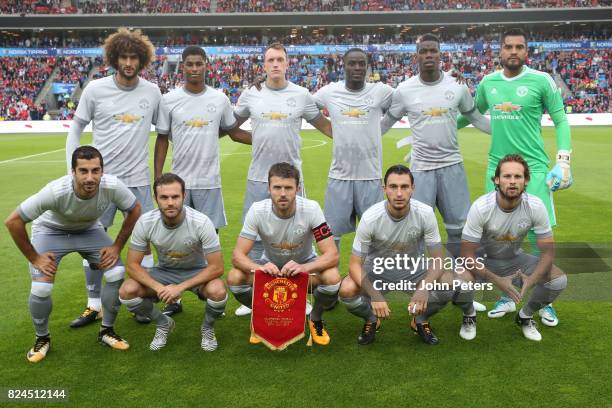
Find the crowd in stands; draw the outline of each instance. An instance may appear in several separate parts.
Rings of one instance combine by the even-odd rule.
[[[529,65],[534,68],[557,75],[566,84],[565,99],[568,113],[612,112],[609,102],[609,83],[612,70],[611,50],[589,50],[544,52],[540,48],[531,51]],[[27,116],[22,112],[31,110],[35,98],[56,64],[59,68],[56,80],[62,82],[83,83],[93,65],[98,66],[97,78],[112,74],[112,70],[103,65],[100,58],[93,61],[88,58],[67,57],[58,59],[52,58],[1,58],[0,80],[5,90],[2,96],[2,115],[9,119],[22,119]],[[223,90],[235,105],[242,89],[252,83],[255,77],[263,73],[261,55],[237,56],[210,56],[206,81],[209,85]],[[325,84],[343,79],[343,62],[340,54],[322,56],[312,55],[290,55],[289,80],[314,92]],[[442,69],[446,71],[453,69],[460,71],[474,90],[483,76],[499,68],[498,53],[490,49],[479,51],[471,49],[460,52],[443,52]],[[401,82],[417,73],[412,54],[370,54],[370,81],[381,81],[395,87]],[[168,63],[166,57],[161,56],[140,76],[157,84],[163,93],[180,86],[183,78],[175,63]],[[59,101],[60,118],[71,118],[76,106],[70,99],[65,97]]]
[[[41,119],[46,112],[45,106],[35,104],[36,97],[46,82],[53,70],[57,60],[53,57],[37,58],[26,57],[14,58],[1,57],[0,60],[0,117],[3,120],[27,120],[32,118]]]
[[[218,0],[216,12],[221,13],[268,12],[314,12],[337,11],[388,11],[433,10],[494,9],[577,7],[611,6],[611,0],[448,0]],[[210,0],[175,0],[171,2],[162,0],[90,0],[78,2],[74,0],[0,0],[0,14],[105,14],[128,13],[162,14],[181,13],[211,13]]]

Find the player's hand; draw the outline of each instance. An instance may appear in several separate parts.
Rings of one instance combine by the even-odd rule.
[[[250,88],[254,87],[259,91],[261,91],[262,87],[262,85],[261,84],[265,82],[265,78],[263,76],[259,75],[254,78],[253,83],[249,84],[248,88],[250,89]]]
[[[520,294],[521,298],[525,298],[525,297],[530,288],[531,289],[536,283],[535,279],[531,276],[526,275],[520,271],[519,270],[519,274],[521,278],[522,284],[521,290]]]
[[[118,247],[112,245],[107,247],[103,247],[100,251],[100,261],[98,265],[100,269],[107,269],[115,265],[119,258],[120,251]]]
[[[509,276],[505,277],[499,277],[495,280],[494,284],[502,291],[510,297],[515,303],[520,304],[522,297],[521,295],[514,286],[512,282],[514,279],[521,276],[521,272],[520,270],[515,273]]]
[[[37,255],[33,262],[31,262],[35,269],[36,269],[45,275],[50,277],[54,277],[57,271],[57,266],[56,259],[54,254],[50,252],[45,253]]]
[[[573,179],[570,167],[571,151],[561,150],[557,154],[557,159],[556,164],[553,168],[547,175],[546,182],[550,190],[554,192],[555,191],[569,188],[573,183]]]
[[[390,310],[386,301],[372,301],[371,304],[374,313],[378,318],[385,319],[389,318],[390,314]]]
[[[461,72],[453,68],[450,73],[451,76],[455,78],[456,82],[460,84],[466,84],[467,82],[465,78]]]
[[[158,298],[163,302],[167,304],[175,303],[182,295],[183,291],[179,286],[172,284],[162,287],[157,293]]]
[[[300,273],[305,272],[306,272],[304,265],[298,263],[292,260],[291,260],[285,264],[281,270],[281,275],[288,276],[294,276]]]
[[[420,289],[415,291],[408,306],[408,312],[414,315],[419,315],[424,313],[427,307],[428,299],[428,290]]]
[[[273,276],[280,276],[281,272],[276,265],[271,262],[269,262],[259,268],[264,272],[269,274]]]

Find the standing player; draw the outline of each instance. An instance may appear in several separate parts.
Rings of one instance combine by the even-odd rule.
[[[269,198],[267,179],[268,171],[273,163],[286,161],[301,171],[301,143],[300,132],[303,118],[327,136],[332,136],[331,124],[321,113],[308,90],[290,82],[285,78],[289,63],[287,52],[284,46],[279,43],[271,43],[264,53],[264,69],[267,76],[261,90],[251,87],[242,93],[235,108],[235,113],[239,126],[250,118],[252,129],[252,159],[247,178],[247,186],[243,209],[243,220],[252,203]],[[260,259],[263,252],[261,241],[257,239],[249,256],[254,260]],[[236,312],[239,316],[251,313],[247,307],[241,307]],[[299,194],[304,194],[304,187],[302,183]]]
[[[492,141],[489,153],[486,181],[486,191],[490,192],[495,189],[492,178],[499,160],[507,154],[517,153],[523,156],[529,165],[531,180],[527,187],[527,192],[540,198],[545,204],[552,228],[557,224],[551,192],[571,187],[573,180],[570,169],[571,135],[560,92],[550,75],[525,66],[528,55],[527,40],[526,34],[519,28],[507,30],[501,37],[500,61],[504,69],[485,76],[477,88],[476,103],[479,111],[483,113],[488,110],[491,116]],[[550,161],[545,151],[541,130],[541,119],[545,109],[547,110],[555,126],[557,151],[557,162],[553,169],[548,173]],[[508,297],[502,297],[489,313],[489,317],[497,318],[515,310],[515,304]],[[542,324],[555,327],[558,323],[556,312],[551,304],[541,310]],[[528,239],[537,253],[535,232],[529,232]],[[467,125],[464,118],[460,118],[459,127]]]
[[[567,287],[567,277],[560,269],[553,265],[554,253],[554,243],[548,213],[544,203],[539,197],[524,192],[530,182],[530,170],[526,161],[520,155],[512,154],[502,158],[495,169],[493,181],[496,187],[496,191],[488,193],[476,200],[470,209],[466,225],[463,231],[462,255],[466,261],[466,266],[472,264],[467,259],[475,259],[475,253],[479,246],[483,245],[486,255],[483,269],[474,268],[464,276],[464,280],[474,280],[475,276],[493,283],[514,302],[519,303],[526,297],[528,291],[533,287],[533,292],[530,298],[516,315],[516,322],[521,328],[524,336],[529,340],[540,341],[542,337],[533,318],[533,314],[552,302]],[[540,252],[539,257],[521,251],[521,245],[529,231],[534,231]],[[475,320],[473,329],[475,338]],[[519,292],[514,286],[520,287]]]
[[[310,273],[310,286],[317,286],[313,293],[315,301],[308,321],[311,334],[314,342],[321,345],[328,345],[331,339],[324,327],[322,317],[323,311],[333,305],[337,300],[341,280],[338,269],[338,254],[331,231],[326,222],[319,204],[315,201],[297,196],[300,184],[300,172],[295,166],[285,162],[274,164],[269,170],[268,186],[271,198],[254,203],[247,213],[244,224],[233,253],[233,268],[230,272],[227,280],[230,290],[239,302],[250,308],[252,303],[252,272],[257,269],[276,276],[292,276],[301,272]],[[264,248],[263,257],[256,262],[249,258],[249,254],[258,236],[261,237]],[[313,237],[321,254],[317,256],[313,249]],[[251,336],[251,343],[261,342],[257,337]]]
[[[365,323],[358,339],[358,344],[365,345],[372,343],[375,339],[376,332],[380,326],[380,319],[388,318],[391,312],[383,295],[389,291],[384,287],[403,285],[409,282],[417,286],[407,309],[416,316],[411,320],[411,327],[425,343],[432,345],[438,344],[439,340],[430,327],[428,319],[452,299],[453,291],[428,291],[422,285],[426,283],[440,282],[443,277],[442,261],[443,253],[437,222],[432,208],[412,198],[415,187],[413,176],[410,170],[401,164],[388,168],[384,178],[384,189],[387,199],[376,204],[365,212],[358,226],[349,263],[349,275],[343,279],[339,297],[351,313],[364,319]],[[377,269],[389,261],[401,258],[416,260],[417,267],[395,266],[383,271]],[[425,246],[432,262],[428,267],[419,262],[425,252]],[[471,302],[459,304],[465,310],[473,308]],[[452,278],[448,272],[444,277],[448,284]]]
[[[157,114],[161,93],[156,85],[139,77],[138,73],[149,65],[155,57],[155,49],[148,37],[142,34],[140,30],[130,31],[122,27],[104,41],[105,61],[116,71],[115,75],[91,81],[84,90],[79,102],[66,142],[66,155],[68,164],[72,153],[79,145],[83,130],[89,122],[93,122],[93,143],[101,152],[105,160],[106,172],[119,178],[136,196],[144,211],[153,210],[148,162],[148,144],[151,124],[156,122]],[[88,305],[82,315],[71,323],[71,327],[80,327],[99,319],[100,303],[100,285],[99,275],[93,272],[85,260],[83,264],[86,276],[88,295]],[[112,226],[117,207],[111,205],[101,218],[102,225],[106,228]],[[149,252],[143,261],[145,265],[153,266],[153,258]]]
[[[81,146],[72,153],[72,173],[51,182],[38,193],[25,200],[6,220],[5,224],[19,249],[28,260],[32,279],[29,306],[37,338],[34,345],[27,355],[28,360],[35,363],[45,358],[51,344],[48,326],[52,305],[51,295],[60,260],[67,254],[76,252],[89,261],[94,273],[105,276],[106,284],[101,292],[101,302],[104,313],[98,338],[99,342],[119,351],[129,349],[129,344],[114,332],[113,326],[119,309],[118,292],[124,277],[125,269],[119,255],[140,214],[140,204],[126,186],[114,176],[103,174],[104,163],[100,151],[90,146]],[[98,219],[111,204],[128,213],[114,242],[106,233]],[[31,243],[28,237],[25,226],[29,221],[33,221]]]
[[[352,48],[344,54],[345,81],[327,84],[314,94],[314,98],[319,108],[328,110],[333,131],[333,154],[325,197],[325,218],[330,225],[339,250],[341,235],[355,231],[356,220],[371,206],[384,198],[381,188],[382,158],[382,147],[380,119],[391,103],[393,88],[383,83],[365,83],[368,66],[368,56],[361,48]]]
[[[434,34],[425,34],[418,39],[416,58],[419,69],[419,75],[411,78],[399,85],[393,97],[393,102],[382,122],[382,132],[386,133],[396,121],[407,115],[411,126],[413,145],[410,161],[416,187],[414,194],[415,199],[439,210],[443,219],[448,238],[447,250],[456,258],[459,254],[462,229],[464,225],[470,205],[470,199],[467,181],[457,136],[457,115],[460,111],[476,126],[484,132],[490,133],[489,121],[478,112],[468,87],[464,84],[459,84],[454,77],[440,70],[440,41]],[[479,310],[485,310],[484,306],[478,303]]]
[[[163,96],[159,108],[158,120],[156,126],[158,134],[155,145],[154,173],[156,179],[161,176],[168,149],[170,134],[173,144],[172,171],[185,180],[186,188],[185,204],[210,217],[217,231],[227,224],[221,188],[219,149],[219,130],[228,132],[232,139],[247,144],[251,144],[251,134],[239,128],[228,97],[221,92],[205,85],[207,59],[204,50],[197,46],[189,46],[182,52],[183,70],[185,78],[184,86],[171,91]],[[164,313],[171,315],[182,310],[182,303],[178,301],[165,306]]]
[[[191,290],[207,303],[201,328],[201,348],[206,351],[215,351],[218,345],[214,330],[214,322],[222,316],[227,300],[227,294],[221,278],[223,274],[223,260],[219,240],[212,222],[207,216],[183,204],[186,196],[184,181],[175,174],[167,173],[156,179],[153,187],[158,209],[145,213],[138,221],[132,235],[128,256],[128,271],[130,278],[125,281],[120,290],[120,300],[132,312],[149,317],[157,326],[155,335],[150,345],[150,350],[155,351],[165,347],[169,333],[175,328],[175,321],[155,308],[152,301],[156,298],[170,305],[180,299],[184,291]],[[146,249],[151,243],[157,251],[159,262],[157,266],[147,269],[142,267],[141,262]]]

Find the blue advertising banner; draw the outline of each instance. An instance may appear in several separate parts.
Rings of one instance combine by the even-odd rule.
[[[53,81],[51,90],[53,94],[69,94],[71,95],[74,90],[77,84],[69,83],[54,82]]]

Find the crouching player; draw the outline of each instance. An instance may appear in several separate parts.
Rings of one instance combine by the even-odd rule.
[[[533,314],[554,301],[567,286],[567,277],[559,268],[553,265],[554,251],[553,235],[545,203],[537,196],[524,192],[530,178],[528,164],[520,155],[510,154],[499,160],[493,179],[496,190],[477,199],[470,209],[462,237],[462,256],[466,259],[466,263],[476,265],[476,262],[467,262],[469,258],[475,259],[475,253],[481,244],[486,254],[484,268],[472,268],[460,276],[462,280],[471,281],[478,278],[484,279],[494,284],[518,305],[526,296],[528,291],[533,287],[533,294],[516,315],[516,322],[521,328],[524,336],[529,340],[540,341],[542,337],[533,318]],[[521,251],[521,244],[531,229],[535,232],[537,245],[541,252],[539,257]]]
[[[101,292],[103,315],[98,341],[114,349],[127,350],[130,344],[114,332],[113,327],[119,308],[118,292],[124,277],[125,269],[119,256],[140,214],[140,205],[132,192],[114,176],[103,174],[103,160],[99,151],[92,146],[80,146],[73,152],[71,162],[72,174],[50,182],[41,191],[25,200],[8,218],[5,223],[15,243],[28,260],[32,281],[29,303],[29,307],[36,334],[36,342],[27,354],[27,359],[34,364],[45,358],[50,348],[49,319],[52,308],[51,294],[60,261],[67,253],[78,252],[91,266],[93,271],[104,275],[106,283]],[[112,205],[128,213],[114,242],[107,234],[98,219]],[[31,243],[28,237],[25,225],[33,220]]]
[[[308,273],[311,287],[316,287],[313,294],[315,301],[310,314],[309,327],[314,342],[320,345],[328,345],[331,339],[324,327],[322,313],[336,302],[341,279],[337,267],[339,257],[331,231],[326,222],[322,210],[316,201],[297,196],[300,179],[299,169],[290,164],[284,162],[275,164],[269,169],[268,180],[268,187],[271,198],[256,202],[250,208],[246,216],[243,228],[233,252],[233,267],[228,276],[228,283],[230,290],[239,302],[248,307],[252,305],[252,272],[258,269],[275,276],[292,276],[303,272]],[[263,258],[257,262],[252,261],[248,256],[259,234],[264,248]],[[313,237],[321,254],[317,256],[313,248]],[[257,337],[251,336],[251,343],[255,344],[261,342]]]
[[[410,325],[425,343],[432,345],[438,344],[439,340],[430,327],[428,319],[452,299],[452,274],[443,270],[443,251],[436,218],[431,207],[411,198],[415,188],[413,176],[409,169],[401,164],[389,168],[384,177],[384,189],[387,199],[372,206],[364,214],[358,226],[349,263],[349,274],[342,282],[339,297],[351,313],[366,320],[357,343],[363,345],[372,343],[383,319],[389,318],[391,311],[383,295],[390,291],[413,292],[408,309],[414,316]],[[464,311],[473,310],[472,299],[465,303],[456,302]],[[427,263],[423,262],[425,245],[428,253]],[[427,290],[428,286],[436,284],[439,290]]]
[[[223,315],[227,299],[227,294],[221,277],[223,273],[223,260],[219,240],[212,222],[207,216],[189,207],[183,205],[185,197],[185,182],[178,176],[169,172],[160,176],[154,183],[154,196],[159,208],[143,214],[136,224],[132,236],[127,259],[129,278],[122,285],[119,294],[121,302],[132,312],[146,316],[156,323],[156,331],[149,350],[156,351],[166,346],[168,336],[175,326],[174,320],[154,307],[153,303],[156,298],[167,304],[172,304],[180,299],[184,291],[191,290],[207,303],[201,328],[201,346],[204,351],[215,351],[218,345],[214,330],[214,322]],[[153,245],[158,255],[158,265],[147,270],[141,266],[141,261],[149,244]]]

